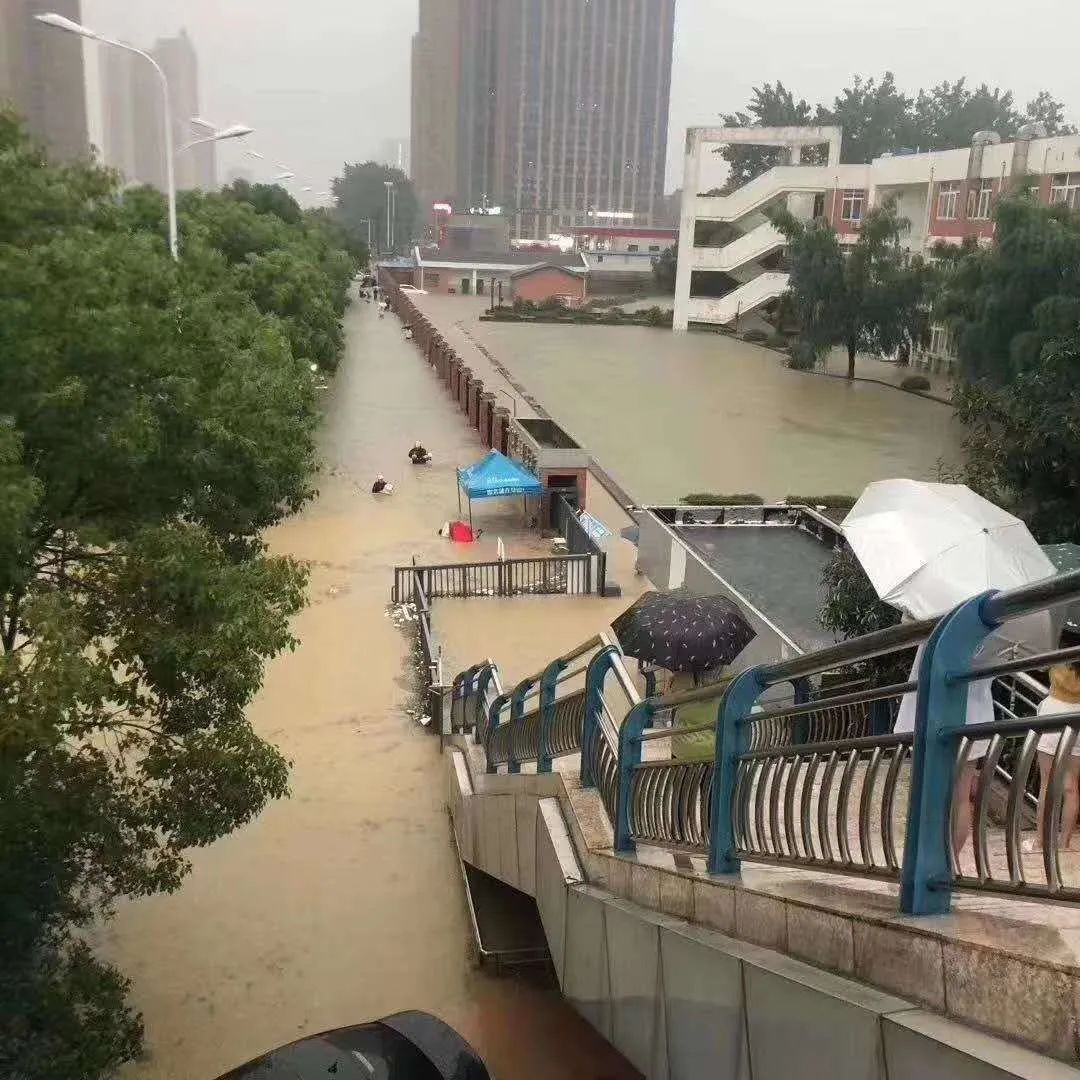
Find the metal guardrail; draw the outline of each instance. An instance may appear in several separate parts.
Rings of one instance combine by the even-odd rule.
[[[582,783],[598,789],[613,823],[616,851],[631,852],[639,842],[705,855],[712,874],[734,873],[745,860],[879,878],[900,883],[900,910],[913,915],[947,912],[955,888],[1080,903],[1080,868],[1062,865],[1063,808],[1076,813],[1072,792],[1080,770],[1080,710],[1037,716],[1049,665],[1080,661],[1080,649],[1059,649],[1019,658],[974,661],[991,634],[1004,622],[1080,598],[1080,571],[1010,592],[976,596],[937,621],[904,624],[787,661],[750,669],[718,684],[638,701],[616,645],[593,638],[514,687],[483,702],[489,771],[535,761],[538,772],[550,770],[553,756],[579,752]],[[703,700],[717,703],[713,760],[643,759],[643,748],[672,734],[652,727],[655,716]],[[918,670],[909,682],[867,686],[865,675],[815,691],[811,680],[924,644]],[[870,707],[884,703],[891,708],[914,693],[914,731],[867,734]],[[994,708],[985,722],[966,724],[968,685],[990,681]],[[605,699],[605,685],[619,687],[627,711],[619,722]],[[778,702],[771,696],[772,688],[791,681],[794,697]],[[490,661],[472,671],[497,675]],[[1040,824],[1024,843],[1035,810]],[[1033,783],[1038,754],[1042,788]]]
[[[566,540],[570,555],[586,555],[596,559],[596,592],[601,596],[605,595],[606,581],[607,555],[601,547],[593,540],[579,520],[572,506],[561,493],[557,493],[554,497],[555,528]]]
[[[593,592],[591,559],[584,554],[499,560],[487,562],[395,567],[392,597],[395,603],[414,602],[414,583],[418,581],[427,598],[536,595],[583,595]]]

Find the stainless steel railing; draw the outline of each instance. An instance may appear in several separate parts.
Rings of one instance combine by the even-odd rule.
[[[1002,594],[972,599],[939,621],[905,624],[784,662],[753,668],[721,683],[640,701],[617,650],[602,638],[591,639],[491,701],[488,711],[488,768],[519,767],[580,751],[582,780],[597,787],[614,826],[616,851],[630,851],[639,842],[707,856],[713,873],[731,872],[742,859],[878,878],[901,883],[901,908],[913,914],[947,910],[950,889],[959,888],[1080,902],[1080,861],[1065,846],[1080,813],[1080,710],[1039,716],[1050,665],[1080,661],[1080,649],[1059,649],[1007,659],[973,661],[999,624],[1080,597],[1080,572]],[[904,654],[926,641],[917,676],[884,685],[867,685],[865,661]],[[674,730],[652,728],[654,717],[700,702],[716,703],[717,721]],[[682,760],[670,757],[672,735],[710,732],[717,752],[712,760]],[[991,682],[993,708],[984,722],[968,724],[966,686],[975,682]],[[870,731],[872,713],[889,724],[906,695],[914,695],[915,731]],[[793,684],[791,698],[776,699],[781,682]]]

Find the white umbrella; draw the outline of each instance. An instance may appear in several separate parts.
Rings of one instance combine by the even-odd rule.
[[[844,534],[882,600],[916,620],[942,615],[963,601],[989,589],[1010,589],[1052,576],[1055,568],[1022,521],[962,485],[931,483],[900,479],[870,483],[843,523]],[[1055,625],[1045,612],[1016,621],[996,632],[994,636],[1036,651],[1056,645]]]

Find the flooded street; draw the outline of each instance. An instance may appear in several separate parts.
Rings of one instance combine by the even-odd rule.
[[[370,306],[358,303],[347,316],[351,351],[328,394],[320,499],[268,537],[273,549],[311,562],[310,605],[293,624],[301,646],[270,664],[264,688],[250,710],[255,727],[293,762],[291,798],[271,805],[256,821],[212,847],[192,853],[193,872],[178,893],[125,903],[98,938],[103,953],[134,980],[133,1000],[147,1023],[147,1057],[124,1072],[127,1080],[206,1080],[274,1046],[320,1031],[411,1008],[433,1011],[461,1030],[502,1078],[619,1078],[634,1075],[598,1035],[554,993],[474,970],[462,885],[447,818],[444,770],[438,742],[408,717],[408,641],[385,614],[394,567],[410,560],[446,561],[456,549],[435,535],[441,521],[456,514],[454,467],[481,457],[482,448],[393,318],[378,320]],[[436,452],[435,465],[407,473],[406,452],[416,438]],[[369,485],[378,471],[397,484],[393,498],[372,499]]]
[[[787,370],[779,354],[729,337],[704,333],[677,334],[650,328],[481,323],[477,318],[484,304],[471,298],[429,296],[418,298],[441,326],[462,321],[468,333],[490,350],[563,426],[576,436],[636,499],[647,503],[675,500],[692,491],[756,493],[770,499],[792,494],[859,493],[868,481],[888,477],[933,478],[939,459],[956,460],[962,433],[950,407],[887,387]],[[860,374],[894,376],[896,371],[870,361],[861,364]]]

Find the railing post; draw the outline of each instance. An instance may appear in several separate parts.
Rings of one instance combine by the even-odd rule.
[[[486,770],[489,775],[497,773],[498,765],[491,762],[490,744],[498,724],[498,718],[503,707],[510,698],[509,694],[504,692],[494,699],[488,711],[484,743]]]
[[[567,667],[567,663],[557,659],[546,667],[540,680],[539,701],[539,722],[537,768],[537,773],[548,773],[552,771],[551,741],[551,730],[553,723],[556,704],[557,677]]]
[[[992,592],[969,599],[942,618],[926,642],[917,674],[916,709],[907,828],[901,874],[901,912],[912,915],[944,914],[950,910],[952,869],[950,864],[949,845],[955,748],[949,734],[965,724],[969,683],[949,677],[967,670],[986,636],[994,628],[982,618],[983,605]]]
[[[621,654],[616,645],[607,645],[597,652],[588,665],[586,676],[586,695],[581,742],[580,769],[580,782],[583,788],[595,787],[597,779],[592,773],[592,751],[593,741],[600,735],[600,719],[603,709],[603,691],[606,677],[612,666],[613,658]]]
[[[749,743],[745,720],[760,695],[766,687],[761,667],[746,670],[733,679],[719,702],[715,736],[714,767],[711,796],[711,811],[708,870],[712,874],[732,874],[738,872],[740,863],[737,857],[733,823],[733,806],[738,759]]]
[[[510,701],[510,712],[509,721],[511,728],[508,739],[508,772],[514,774],[521,772],[521,764],[517,759],[514,752],[514,726],[520,723],[524,715],[524,698],[534,684],[534,680],[524,679],[514,688]]]
[[[633,853],[636,849],[631,828],[631,801],[633,774],[636,766],[640,763],[642,751],[641,736],[645,729],[651,726],[655,710],[647,699],[635,705],[627,715],[619,731],[618,770],[617,779],[616,812],[614,826],[614,850],[618,853]]]
[[[477,706],[475,711],[474,728],[474,743],[479,744],[484,740],[488,716],[483,704],[486,696],[487,688],[494,676],[494,666],[490,663],[484,663],[476,680],[477,694]]]

